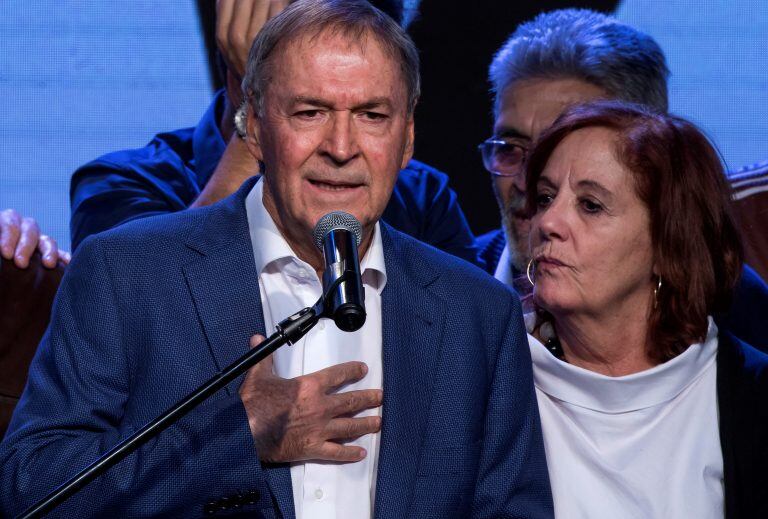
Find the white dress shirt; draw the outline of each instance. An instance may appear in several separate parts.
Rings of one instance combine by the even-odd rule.
[[[512,287],[514,286],[514,275],[511,267],[509,247],[509,243],[507,243],[502,252],[494,273],[494,278],[506,285]]]
[[[274,370],[279,377],[292,378],[348,361],[362,361],[368,365],[368,373],[362,381],[344,387],[342,391],[382,388],[382,360],[381,293],[386,283],[386,273],[379,225],[376,224],[371,245],[361,261],[362,278],[365,294],[366,322],[359,331],[351,333],[340,331],[331,320],[323,319],[298,343],[278,349],[274,355]],[[246,211],[256,266],[259,273],[260,293],[267,335],[271,334],[278,322],[301,309],[313,305],[322,294],[321,281],[312,267],[297,257],[262,204],[263,181],[258,181],[246,198]],[[297,519],[364,518],[372,516],[374,500],[379,438],[379,432],[346,443],[362,447],[369,453],[362,461],[354,463],[304,462],[293,463],[290,468]],[[380,408],[362,412],[355,416],[380,415]]]
[[[620,518],[655,519],[677,518],[714,519],[724,516],[723,477],[723,461],[719,435],[716,387],[717,328],[711,318],[705,343],[693,345],[673,359],[651,369],[621,377],[609,377],[571,365],[556,358],[534,336],[528,335],[533,364],[534,379],[557,518],[615,519]]]

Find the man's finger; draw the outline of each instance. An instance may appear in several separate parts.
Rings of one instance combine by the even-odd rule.
[[[381,427],[381,418],[377,416],[368,416],[370,417],[348,418],[336,418],[330,421],[324,430],[328,440],[353,440],[367,434],[375,433],[379,431]]]
[[[248,47],[248,30],[251,22],[251,18],[254,8],[254,4],[260,4],[264,1],[269,0],[236,0],[232,17],[228,29],[228,34],[227,38],[228,46],[226,53],[230,61],[229,65],[238,76],[242,77],[244,71],[245,63],[244,58],[247,59],[247,53],[243,54],[243,48]]]
[[[270,7],[268,17],[269,20],[281,12],[287,7],[291,0],[272,0],[270,3]]]
[[[27,268],[30,260],[36,249],[40,238],[40,233],[39,228],[35,220],[31,218],[23,218],[21,222],[20,231],[20,236],[14,254],[14,262],[18,268]]]
[[[345,385],[356,382],[364,378],[368,371],[367,365],[361,362],[353,361],[335,365],[328,367],[306,376],[317,378],[320,384],[325,390],[326,394],[332,393]]]
[[[56,267],[60,256],[56,241],[52,237],[45,235],[40,235],[37,247],[41,254],[43,266],[47,268],[51,269]]]
[[[266,339],[265,338],[264,336],[259,334],[255,334],[250,338],[249,343],[249,348],[253,348],[257,346]]]
[[[365,390],[351,391],[330,396],[331,402],[329,406],[329,411],[333,417],[337,417],[346,415],[350,416],[364,410],[378,407],[382,405],[383,393],[381,389],[369,389]]]
[[[343,462],[355,462],[364,459],[367,453],[364,448],[356,446],[346,446],[331,442],[324,442],[318,449],[317,453],[309,459]]]
[[[3,258],[10,260],[12,259],[20,236],[21,217],[14,209],[7,209],[0,212],[0,252]]]
[[[216,39],[219,50],[228,61],[227,51],[229,47],[228,37],[229,35],[229,27],[233,14],[235,0],[218,0],[216,6]]]
[[[271,354],[252,367],[248,372],[247,378],[248,380],[273,376],[273,355]],[[255,348],[265,340],[264,336],[257,334],[250,338],[249,345],[251,349]]]
[[[249,25],[247,29],[246,46],[242,49],[243,53],[242,59],[244,63],[247,62],[248,53],[254,40],[265,24],[272,16],[272,6],[275,2],[272,0],[262,0],[255,2],[250,18]],[[244,71],[241,71],[241,75],[245,72]]]
[[[68,265],[71,261],[71,253],[67,251],[61,251],[60,249],[59,254],[59,259],[65,264],[63,265]]]

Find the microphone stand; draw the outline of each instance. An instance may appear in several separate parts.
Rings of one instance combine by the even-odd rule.
[[[113,466],[177,421],[213,394],[244,373],[286,343],[294,344],[316,325],[321,317],[332,317],[326,314],[326,309],[333,306],[330,302],[337,287],[351,276],[349,271],[345,271],[343,275],[332,283],[313,307],[307,307],[280,322],[276,327],[276,332],[257,346],[239,358],[154,420],[115,446],[101,457],[54,491],[21,514],[17,519],[28,519],[41,517],[73,495],[97,477]]]

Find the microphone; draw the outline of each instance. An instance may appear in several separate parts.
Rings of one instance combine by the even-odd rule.
[[[333,319],[337,327],[343,331],[352,332],[361,328],[365,322],[366,316],[364,305],[364,289],[362,285],[358,254],[358,247],[362,238],[362,227],[355,217],[346,212],[335,211],[322,216],[316,225],[313,233],[315,244],[323,253],[325,261],[325,268],[323,276],[323,294],[341,278],[345,277],[331,293],[325,304],[324,314]]]

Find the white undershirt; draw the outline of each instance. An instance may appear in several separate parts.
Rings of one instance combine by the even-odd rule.
[[[717,329],[711,318],[705,343],[693,345],[672,360],[642,372],[620,377],[609,377],[571,365],[556,358],[534,336],[528,335],[533,364],[534,377],[556,514],[560,518],[616,519],[621,518],[653,519],[658,518],[722,518],[724,514],[723,479],[723,461],[719,435],[716,388]]]
[[[274,355],[274,371],[281,377],[292,378],[348,361],[362,361],[368,365],[368,373],[362,381],[344,387],[343,391],[382,388],[382,360],[381,293],[386,283],[386,273],[379,226],[377,223],[371,245],[361,261],[362,280],[365,291],[366,322],[360,330],[350,333],[340,331],[331,321],[323,319],[301,340],[293,346],[283,346]],[[263,182],[258,181],[245,200],[249,228],[259,280],[266,332],[270,335],[278,322],[299,310],[315,303],[321,295],[322,287],[313,267],[299,259],[279,232],[273,220],[262,204]],[[296,519],[366,518],[372,516],[378,455],[379,434],[369,434],[346,444],[364,447],[368,453],[364,460],[354,463],[301,462],[290,464]],[[380,409],[363,411],[356,416],[380,415]]]

